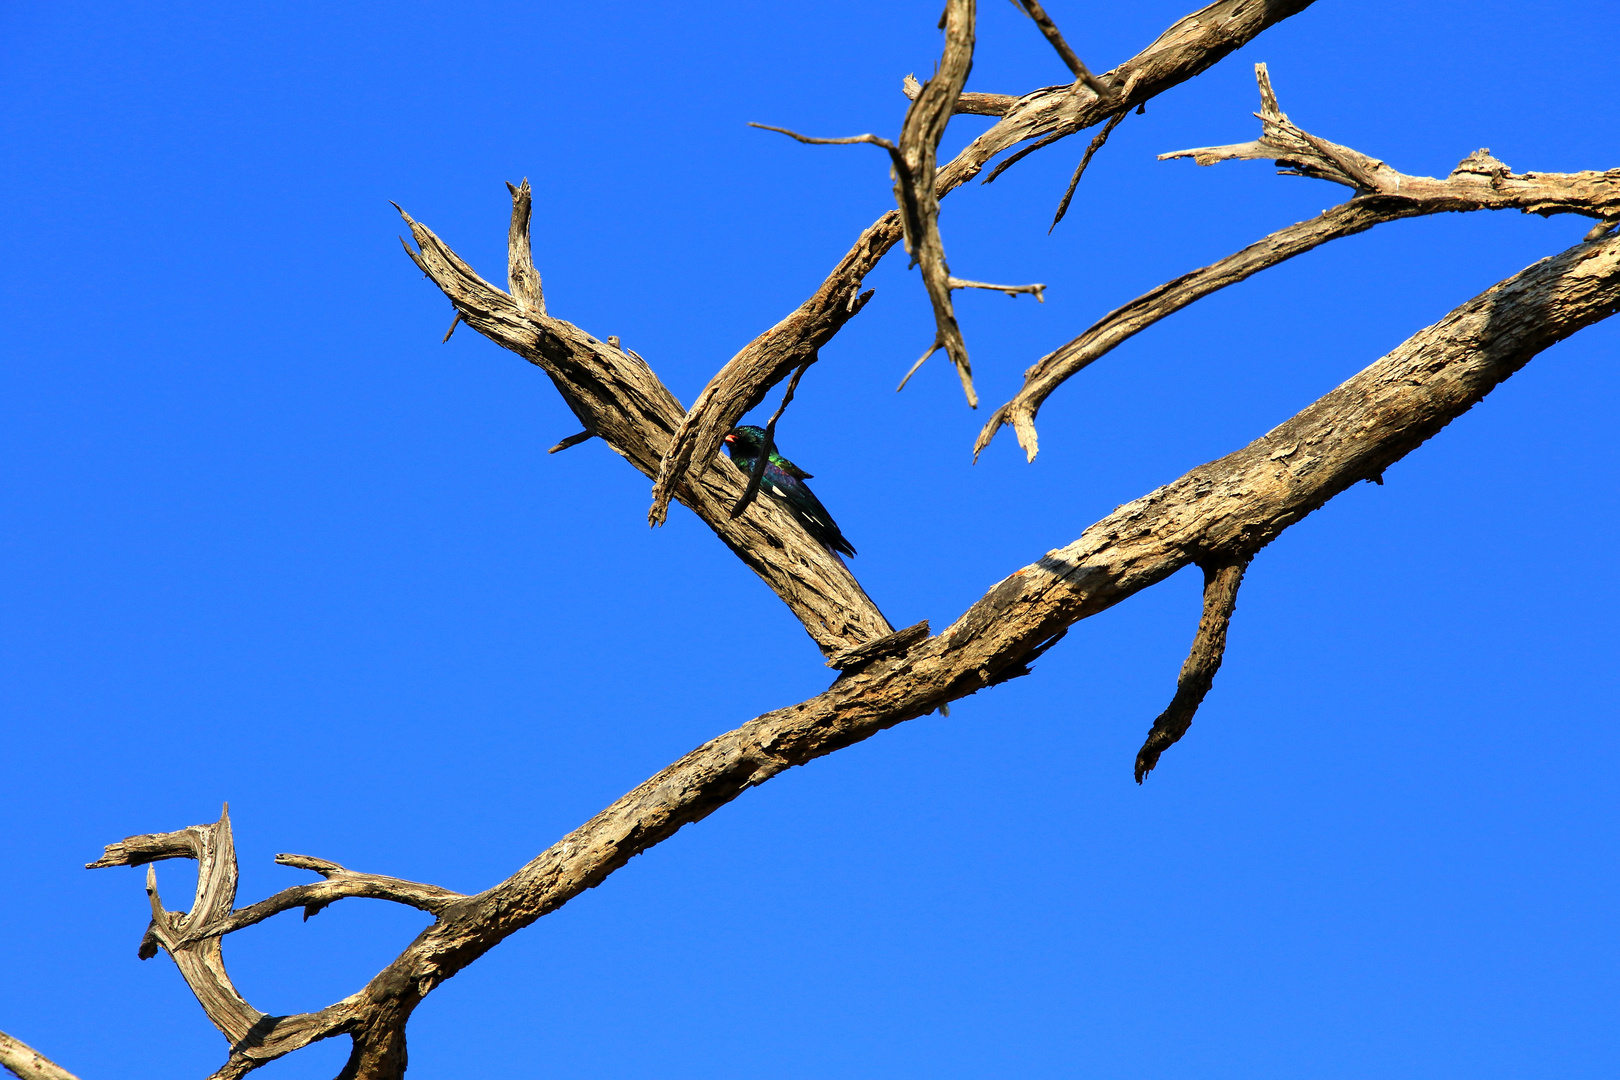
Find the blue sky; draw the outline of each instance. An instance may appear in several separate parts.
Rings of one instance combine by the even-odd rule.
[[[211,820],[231,803],[245,904],[309,877],[270,862],[285,850],[471,892],[488,886],[677,755],[748,718],[819,692],[830,674],[792,616],[686,511],[647,529],[648,483],[599,443],[543,453],[578,426],[540,372],[464,329],[441,346],[451,308],[399,252],[394,199],[495,280],[503,269],[508,180],[535,185],[535,249],[552,313],[638,350],[687,403],[735,349],[797,305],[891,198],[884,155],[867,147],[806,147],[744,125],[751,120],[827,135],[898,131],[903,74],[928,74],[940,48],[933,4],[12,4],[0,9],[0,191],[8,208],[0,303],[0,722],[3,726],[0,1025],[90,1080],[208,1074],[225,1051],[168,960],[136,961],[147,908],[136,870],[83,871],[109,840]],[[1253,563],[1223,669],[1191,732],[1139,789],[1130,764],[1173,682],[1198,616],[1195,570],[1081,625],[1023,678],[773,780],[633,863],[433,993],[411,1023],[412,1076],[1309,1078],[1612,1077],[1620,1063],[1616,799],[1615,364],[1620,324],[1603,323],[1552,349],[1410,458],[1291,529]],[[778,435],[861,553],[852,566],[894,623],[947,622],[992,584],[1115,507],[1259,435],[1487,285],[1577,241],[1588,221],[1512,214],[1395,222],[1273,269],[1145,332],[1054,394],[1039,418],[1042,456],[1026,465],[1007,431],[971,466],[972,437],[1033,361],[1133,295],[1341,200],[1342,190],[1245,163],[1202,169],[1155,153],[1255,137],[1253,62],[1267,61],[1284,109],[1305,128],[1416,173],[1440,174],[1482,145],[1521,172],[1620,165],[1609,4],[1320,2],[1120,126],[1051,237],[1046,225],[1085,142],[1070,139],[946,200],[941,223],[954,272],[978,280],[1048,283],[1047,303],[958,296],[984,407],[975,415],[937,357],[897,396],[892,387],[933,334],[925,295],[897,255],[868,279],[878,295],[807,375]],[[229,938],[225,955],[246,998],[271,1013],[319,1008],[359,988],[426,920],[394,905],[348,900],[305,924],[292,914]],[[1062,65],[1011,4],[984,2],[972,90],[1019,93],[1064,79]],[[1094,70],[1118,64],[1186,10],[1178,3],[1064,5],[1048,7]],[[348,1051],[338,1039],[270,1065],[266,1077],[331,1077]],[[187,865],[158,870],[170,907],[190,894]],[[951,153],[991,121],[959,116],[945,137]]]

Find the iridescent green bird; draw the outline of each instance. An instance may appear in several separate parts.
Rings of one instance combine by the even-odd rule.
[[[812,538],[832,552],[854,556],[857,552],[844,537],[829,513],[804,482],[812,476],[775,451],[773,447],[762,474],[760,488],[781,500]],[[747,474],[751,472],[764,446],[765,429],[752,425],[737,427],[724,437],[725,448],[736,465]]]

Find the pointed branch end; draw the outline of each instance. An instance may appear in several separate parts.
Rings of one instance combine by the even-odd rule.
[[[1229,625],[1235,609],[1236,597],[1251,556],[1245,555],[1239,558],[1204,564],[1203,610],[1193,644],[1179,674],[1175,693],[1170,703],[1154,722],[1136,758],[1134,770],[1136,782],[1140,785],[1147,774],[1155,767],[1162,752],[1185,735],[1199,707],[1210,689],[1223,660]]]

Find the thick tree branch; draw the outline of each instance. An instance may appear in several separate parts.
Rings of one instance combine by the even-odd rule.
[[[399,957],[356,994],[318,1013],[260,1018],[246,1037],[233,1037],[232,1058],[215,1077],[235,1077],[317,1039],[349,1032],[356,1046],[344,1075],[359,1080],[398,1080],[404,1074],[404,1023],[426,994],[503,940],[609,876],[635,856],[773,776],[1027,671],[1028,664],[1075,624],[1195,563],[1236,565],[1351,484],[1380,475],[1547,347],[1620,309],[1620,236],[1606,236],[1540,262],[1472,299],[1257,441],[1114,511],[1068,545],[1003,579],[940,635],[913,627],[869,650],[844,654],[845,670],[827,691],[803,703],[765,714],[689,753],[608,807],[497,886],[449,905]],[[227,820],[217,825],[123,841],[93,866],[175,857],[183,835],[201,833],[185,844],[200,853],[198,905],[205,926],[219,921],[221,854],[229,848]],[[189,940],[191,917],[165,913],[165,944]]]
[[[460,310],[469,326],[544,370],[586,430],[601,438],[646,476],[654,476],[671,438],[686,412],[638,354],[604,343],[567,322],[523,304],[479,276],[430,230],[401,212],[419,246],[406,252]],[[682,484],[678,495],[789,607],[826,654],[885,636],[893,630],[843,562],[824,549],[774,500],[757,501],[747,514],[734,519],[728,514],[742,494],[747,480],[728,460],[706,470],[697,481]],[[514,199],[514,217],[527,215],[521,188]]]
[[[78,1080],[78,1078],[26,1044],[5,1033],[0,1031],[0,1064],[22,1080]]]
[[[1001,119],[935,174],[935,194],[938,199],[977,176],[991,158],[1031,138],[1044,146],[1143,103],[1200,73],[1271,26],[1308,7],[1312,0],[1219,0],[1176,22],[1139,54],[1100,78],[1121,91],[1105,100],[1081,83],[1037,89],[1001,109]],[[649,518],[655,524],[663,522],[670,497],[691,471],[701,475],[718,456],[723,437],[775,385],[832,339],[858,308],[852,306],[866,276],[903,235],[900,211],[894,209],[865,230],[817,290],[796,311],[745,346],[709,382],[682,421],[658,471]]]
[[[1220,261],[1167,282],[1114,311],[1028,369],[1020,392],[988,418],[973,447],[976,459],[1003,425],[1012,425],[1028,460],[1033,461],[1039,449],[1034,419],[1044,401],[1063,382],[1139,332],[1201,298],[1330,241],[1359,233],[1385,222],[1438,213],[1512,209],[1545,215],[1570,213],[1603,218],[1620,212],[1620,169],[1603,172],[1515,174],[1486,150],[1475,151],[1443,179],[1401,174],[1379,160],[1312,136],[1293,125],[1279,110],[1263,64],[1256,67],[1265,111],[1259,114],[1268,134],[1254,144],[1174,152],[1160,157],[1194,156],[1203,164],[1250,157],[1277,158],[1294,167],[1292,173],[1329,179],[1358,189],[1355,197],[1315,217],[1278,231]]]
[[[1204,569],[1203,609],[1193,645],[1178,677],[1177,688],[1171,702],[1155,721],[1135,761],[1135,779],[1139,785],[1156,764],[1162,752],[1186,733],[1198,708],[1210,689],[1223,660],[1228,628],[1235,608],[1238,591],[1249,561],[1246,555],[1232,561],[1205,564]]]

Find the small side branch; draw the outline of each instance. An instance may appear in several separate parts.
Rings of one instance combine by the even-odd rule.
[[[1139,785],[1155,766],[1162,752],[1185,735],[1223,660],[1229,624],[1234,611],[1238,591],[1250,560],[1245,556],[1242,560],[1206,565],[1202,615],[1192,647],[1179,675],[1176,691],[1170,703],[1155,721],[1135,761],[1135,779]]]
[[[1059,204],[1052,224],[1049,228],[1049,235],[1065,215],[1080,181],[1094,155],[1105,143],[1115,128],[1122,122],[1128,111],[1122,111],[1112,116],[1104,127],[1091,141],[1083,155]]]
[[[594,437],[593,433],[587,430],[566,437],[547,450],[547,454],[554,454],[580,444]]]
[[[233,912],[209,931],[219,937],[263,921],[282,912],[302,907],[305,921],[333,902],[346,898],[369,898],[396,902],[439,916],[465,895],[437,886],[384,876],[354,872],[330,861],[294,854],[277,854],[276,864],[311,870],[322,875],[324,881],[283,890],[260,902]]]
[[[730,511],[730,517],[734,519],[742,515],[757,496],[765,468],[774,450],[774,433],[778,422],[793,399],[799,381],[809,366],[808,361],[795,370],[791,377],[779,406],[767,423],[762,447],[751,469],[744,492]]]
[[[532,193],[529,182],[526,177],[519,186],[507,185],[514,201],[509,229],[508,273],[510,294],[521,306],[541,316],[546,314],[541,277],[533,262],[531,244]]]
[[[784,128],[750,121],[747,126],[784,134],[802,143],[813,145],[845,145],[868,144],[878,146],[887,150],[893,155],[898,153],[898,147],[890,140],[870,133],[846,137],[817,137],[809,136]]]
[[[1348,186],[1360,192],[1374,192],[1386,187],[1380,180],[1399,175],[1379,160],[1314,136],[1295,125],[1280,109],[1264,62],[1255,67],[1263,108],[1256,115],[1262,122],[1262,138],[1248,143],[1180,150],[1159,155],[1159,161],[1191,156],[1199,165],[1207,166],[1228,160],[1275,160],[1291,174],[1308,176]]]
[[[1003,116],[1020,100],[1017,95],[998,94],[963,91],[958,97],[952,114]],[[903,80],[902,91],[910,99],[915,100],[921,92],[922,86],[913,74],[908,74]]]
[[[26,1044],[5,1033],[0,1031],[0,1064],[21,1080],[78,1080],[77,1077]]]
[[[1024,294],[1033,295],[1039,302],[1044,303],[1044,291],[1047,285],[1040,283],[1025,285],[1004,285],[973,281],[952,277],[947,281],[952,290],[968,288],[982,289],[1002,292],[1011,298]]]
[[[1057,27],[1037,0],[1018,0],[1019,4],[1035,23],[1077,80],[1101,98],[1106,96],[1107,89],[1091,72],[1065,40]]]

